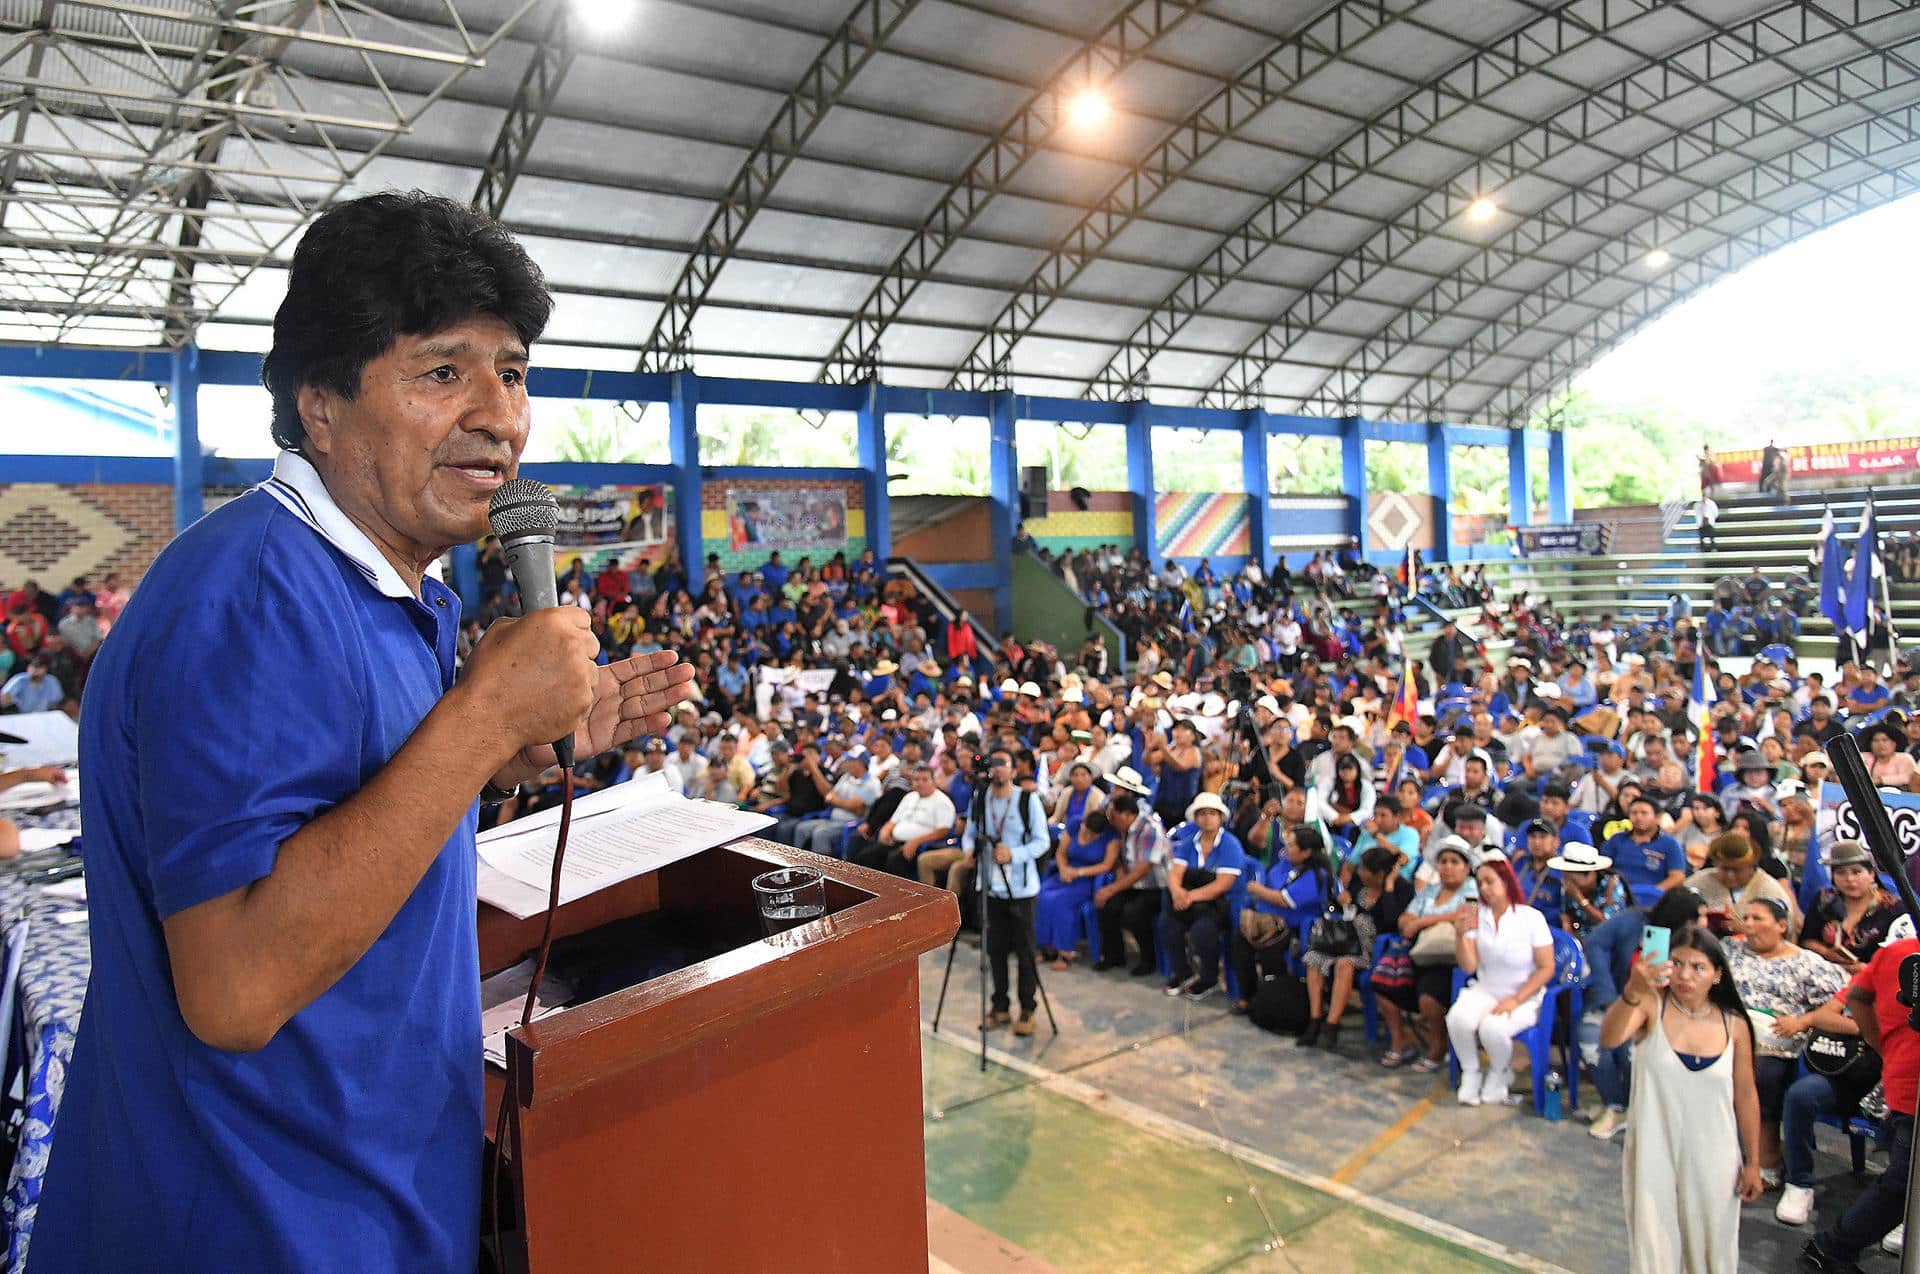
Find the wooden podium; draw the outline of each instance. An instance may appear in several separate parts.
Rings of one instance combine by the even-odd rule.
[[[658,911],[726,947],[720,955],[512,1030],[506,1046],[519,1097],[510,1113],[519,1157],[502,1156],[503,1227],[509,1265],[538,1274],[657,1271],[679,1274],[798,1274],[855,1271],[896,1274],[927,1269],[918,956],[950,940],[958,925],[957,903],[949,893],[763,840],[746,838],[562,907],[555,917],[556,939]],[[749,881],[763,871],[791,863],[819,867],[827,877],[827,916],[764,940]],[[520,921],[482,903],[477,921],[482,976],[517,963],[539,945],[541,920]],[[488,1067],[486,1115],[491,1139],[504,1072]]]

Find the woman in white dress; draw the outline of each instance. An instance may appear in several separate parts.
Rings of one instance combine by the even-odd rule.
[[[1603,1049],[1635,1041],[1630,1120],[1624,1156],[1623,1182],[1632,1270],[1639,1274],[1738,1274],[1740,1205],[1762,1194],[1759,1109],[1754,1077],[1752,1028],[1720,943],[1706,929],[1688,926],[1673,934],[1667,963],[1634,962],[1621,996],[1609,1008],[1600,1028]]]

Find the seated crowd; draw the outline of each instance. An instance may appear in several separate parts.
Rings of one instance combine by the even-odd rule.
[[[1380,1066],[1431,1072],[1458,1058],[1462,1102],[1509,1102],[1515,1039],[1527,1036],[1555,979],[1584,979],[1586,1012],[1571,1041],[1599,1095],[1590,1131],[1607,1138],[1626,1126],[1632,1045],[1601,1048],[1599,1021],[1624,984],[1645,925],[1707,925],[1727,939],[1743,994],[1775,1023],[1755,1055],[1769,1180],[1786,1179],[1783,1218],[1803,1210],[1813,1113],[1855,1107],[1873,1088],[1802,1076],[1807,1041],[1848,1035],[1841,990],[1886,939],[1896,904],[1857,847],[1822,862],[1814,841],[1814,802],[1832,767],[1823,747],[1844,731],[1857,734],[1881,785],[1920,792],[1920,662],[1886,682],[1868,665],[1803,676],[1790,652],[1769,647],[1743,675],[1721,670],[1690,616],[1637,624],[1573,623],[1522,597],[1498,609],[1469,580],[1422,571],[1420,589],[1482,607],[1470,620],[1444,626],[1420,660],[1399,610],[1400,580],[1389,580],[1363,615],[1331,572],[1148,570],[1140,557],[1104,549],[1058,558],[1061,573],[1127,636],[1133,661],[1123,673],[1096,636],[1072,655],[1004,633],[996,647],[863,563],[711,574],[696,598],[665,568],[639,588],[575,576],[568,591],[593,610],[609,656],[671,643],[696,659],[703,698],[665,736],[579,766],[587,786],[656,770],[676,789],[773,813],[775,839],[959,891],[968,926],[984,910],[995,987],[986,1027],[1033,1031],[1037,965],[1127,973],[1199,1002],[1231,989],[1228,1007],[1307,1046],[1336,1051],[1365,986],[1381,1010]],[[1708,659],[1709,749],[1692,736],[1688,692],[1696,659]],[[1494,638],[1512,650],[1499,668],[1486,652]],[[1404,678],[1419,707],[1395,711]]]
[[[1574,625],[1522,597],[1496,609],[1481,580],[1418,570],[1419,589],[1481,611],[1415,643],[1397,606],[1404,584],[1331,557],[1303,572],[1150,570],[1138,555],[1104,550],[1062,558],[1064,575],[1127,636],[1132,665],[1123,671],[1096,635],[1069,657],[1041,641],[985,640],[962,612],[950,622],[906,583],[886,580],[870,553],[725,573],[714,559],[696,590],[675,565],[591,572],[576,558],[561,581],[562,602],[588,608],[606,659],[673,646],[695,665],[699,697],[665,734],[577,763],[576,782],[588,790],[652,772],[682,793],[771,813],[775,839],[960,892],[967,924],[983,914],[994,986],[986,1027],[1032,1033],[1038,963],[1131,974],[1196,1002],[1227,992],[1230,1009],[1332,1052],[1367,992],[1385,1025],[1377,1064],[1429,1073],[1458,1059],[1462,1103],[1509,1102],[1515,1040],[1528,1035],[1555,980],[1584,980],[1586,1016],[1560,1028],[1599,1091],[1591,1132],[1607,1138],[1626,1126],[1632,1044],[1602,1048],[1598,1022],[1625,984],[1645,926],[1707,925],[1726,938],[1741,993],[1773,1022],[1755,1053],[1769,1175],[1785,1182],[1781,1218],[1804,1220],[1811,1207],[1811,1120],[1872,1102],[1872,1067],[1803,1074],[1809,1040],[1858,1058],[1843,992],[1893,928],[1896,903],[1859,847],[1842,845],[1823,863],[1814,839],[1814,802],[1833,769],[1824,745],[1855,732],[1880,785],[1920,793],[1920,667],[1900,662],[1889,685],[1872,666],[1845,664],[1831,682],[1770,648],[1742,675],[1720,669],[1690,616],[1617,628],[1609,617]],[[10,706],[22,682],[53,677],[63,704],[77,698],[86,656],[125,595],[76,585],[59,599],[30,587],[9,597]],[[515,601],[495,544],[479,557],[484,603],[463,631],[462,652]],[[1706,747],[1690,733],[1689,692],[1697,659],[1707,659],[1710,719]],[[490,815],[503,821],[559,798],[558,774]],[[1369,614],[1345,604],[1350,593],[1374,595]]]

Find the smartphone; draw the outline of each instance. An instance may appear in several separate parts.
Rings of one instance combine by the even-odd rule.
[[[1728,911],[1715,909],[1707,911],[1703,916],[1710,931],[1717,937],[1725,937],[1731,933],[1731,920]]]
[[[1665,963],[1669,960],[1670,952],[1671,930],[1661,926],[1646,925],[1643,930],[1641,945],[1641,958],[1648,963]]]

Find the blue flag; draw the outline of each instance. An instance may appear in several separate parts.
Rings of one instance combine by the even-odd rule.
[[[1837,634],[1845,634],[1847,630],[1844,608],[1845,568],[1837,527],[1829,507],[1822,528],[1822,536],[1816,547],[1819,564],[1819,612],[1831,621]]]
[[[1874,588],[1874,565],[1877,558],[1877,541],[1873,500],[1870,492],[1862,516],[1859,538],[1856,542],[1845,595],[1844,612],[1846,630],[1862,639],[1868,631],[1870,603]]]

